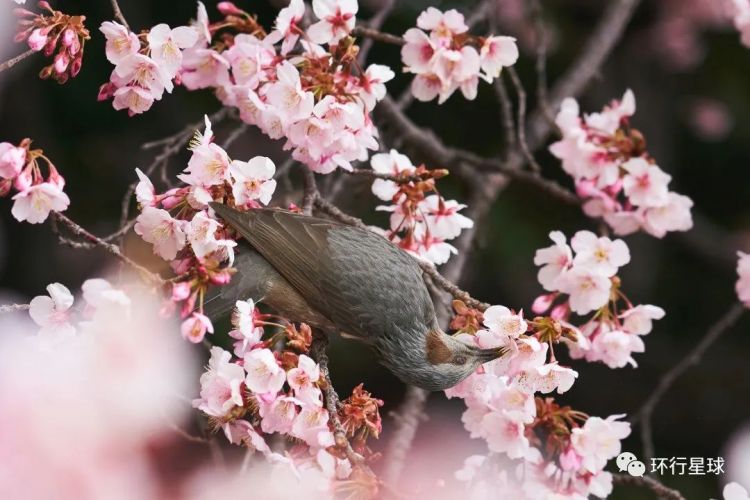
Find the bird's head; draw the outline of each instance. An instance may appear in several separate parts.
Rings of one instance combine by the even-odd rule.
[[[376,345],[380,355],[381,362],[404,382],[431,391],[445,390],[459,383],[473,373],[481,365],[504,355],[508,350],[501,347],[485,349],[466,344],[444,332],[435,326],[422,333],[411,335],[401,334],[388,337],[381,337]]]

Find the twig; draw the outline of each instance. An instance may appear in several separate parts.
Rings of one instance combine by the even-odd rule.
[[[649,476],[632,476],[628,474],[615,473],[613,476],[613,485],[629,485],[647,488],[651,490],[659,499],[668,500],[686,500],[679,491],[666,486],[657,480]]]
[[[403,46],[406,42],[402,37],[388,33],[379,31],[380,30],[361,25],[354,28],[352,32],[353,36],[369,38],[376,41],[393,45]]]
[[[384,0],[383,4],[373,16],[368,20],[367,25],[370,29],[380,30],[380,29],[395,5],[395,0]],[[373,38],[366,38],[361,44],[357,58],[360,65],[364,66],[367,60],[367,57],[374,43]]]
[[[546,66],[548,37],[547,31],[543,16],[540,0],[531,0],[530,5],[531,14],[534,20],[534,27],[536,47],[536,61],[535,65],[537,80],[536,90],[537,106],[544,115],[548,122],[552,130],[556,130],[556,125],[554,122],[554,117],[548,101],[547,76]]]
[[[19,311],[28,310],[30,306],[29,304],[12,304],[8,305],[0,305],[0,314],[10,313]]]
[[[130,31],[130,28],[121,10],[117,0],[111,0],[111,3],[115,18],[124,26]]]
[[[661,376],[656,387],[633,417],[634,421],[640,422],[641,428],[641,438],[643,449],[643,455],[648,462],[653,457],[654,449],[651,420],[656,405],[679,377],[693,365],[699,362],[706,351],[720,336],[733,326],[745,311],[745,307],[739,303],[735,303],[716,323],[711,326],[703,337],[686,356]]]
[[[483,311],[490,307],[490,304],[475,299],[467,292],[463,290],[439,273],[435,267],[435,266],[427,262],[419,261],[420,268],[435,282],[435,284],[450,294],[457,299],[461,300],[469,306]]]
[[[326,352],[328,341],[327,337],[323,334],[316,332],[310,349],[310,355],[317,362],[320,367],[320,372],[326,383],[324,390],[325,398],[325,403],[334,431],[336,446],[343,449],[347,457],[353,466],[358,466],[370,476],[374,478],[374,474],[365,461],[363,457],[354,451],[346,436],[345,430],[340,420],[338,412],[339,402],[339,398],[332,383],[328,366],[328,358]]]
[[[579,56],[568,68],[566,72],[555,84],[549,94],[549,107],[556,110],[564,98],[577,96],[599,72],[602,65],[623,34],[640,0],[615,0],[610,3],[606,11],[585,44]],[[529,128],[527,133],[529,147],[534,150],[540,147],[552,129],[542,109],[538,108],[529,117]]]
[[[541,172],[541,167],[537,162],[530,150],[526,140],[525,132],[526,128],[526,93],[519,77],[517,73],[513,67],[510,67],[506,70],[512,82],[518,98],[517,123],[517,127],[518,143],[527,162],[533,171],[537,174]]]
[[[511,150],[516,149],[516,137],[514,132],[515,128],[514,119],[512,113],[513,111],[512,106],[503,78],[498,78],[493,81],[493,86],[500,105],[501,120],[504,137],[504,142],[506,154],[506,160]]]
[[[314,172],[307,166],[303,167],[304,183],[304,191],[302,203],[302,210],[304,214],[311,215],[314,203],[318,193]]]
[[[221,147],[226,150],[238,139],[247,131],[249,127],[248,124],[243,122],[229,134],[225,140],[222,144]]]
[[[113,244],[109,243],[94,235],[64,215],[58,212],[53,212],[53,220],[60,222],[72,232],[76,236],[82,238],[92,245],[102,248],[124,263],[140,273],[145,278],[155,284],[163,284],[164,280],[160,277],[123,254],[119,247]]]
[[[35,53],[35,50],[30,49],[25,52],[2,63],[0,63],[0,72],[4,71],[12,67],[21,61],[25,59]]]
[[[380,179],[387,180],[401,184],[412,182],[421,182],[433,177],[435,172],[428,172],[422,175],[397,175],[380,173],[367,169],[354,169],[351,171],[343,171],[346,173],[355,176],[359,176],[374,179]],[[443,176],[448,174],[447,169]]]

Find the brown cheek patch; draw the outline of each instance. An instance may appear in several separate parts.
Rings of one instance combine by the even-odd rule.
[[[426,349],[428,361],[432,364],[440,364],[448,362],[451,357],[451,353],[449,349],[440,338],[439,332],[435,330],[431,330],[427,336]]]

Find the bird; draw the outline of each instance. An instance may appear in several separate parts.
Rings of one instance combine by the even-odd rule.
[[[330,220],[273,208],[260,208],[241,211],[213,201],[209,206],[242,237],[234,265],[236,272],[228,285],[219,288],[204,304],[204,312],[214,320],[232,311],[237,300],[251,299],[265,304],[293,322],[303,322],[328,334],[334,333],[361,341],[370,346],[383,366],[405,383],[431,391],[443,390],[454,386],[476,371],[479,366],[503,355],[505,351],[501,348],[483,349],[465,343],[443,331],[439,326],[434,307],[423,278],[423,272],[415,258],[382,236],[366,229]]]

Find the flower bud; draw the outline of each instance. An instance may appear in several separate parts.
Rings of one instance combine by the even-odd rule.
[[[82,57],[80,57],[80,53],[79,52],[79,56],[74,58],[70,66],[69,72],[70,72],[71,77],[75,77],[80,72],[82,65]]]
[[[567,302],[566,303],[555,306],[550,313],[550,317],[556,320],[562,320],[567,317],[570,312],[569,306]]]
[[[44,0],[40,0],[37,5],[41,8],[49,11],[53,11],[53,10],[48,2]]]
[[[48,181],[52,184],[56,185],[58,187],[62,190],[65,185],[65,181],[63,177],[59,173],[52,163],[48,165],[49,171],[49,177]]]
[[[557,295],[555,292],[550,294],[544,294],[537,297],[534,301],[532,305],[532,311],[536,314],[542,314],[549,310]]]
[[[69,65],[70,61],[68,54],[64,52],[60,52],[55,56],[54,61],[54,69],[56,73],[61,74],[65,73]]]
[[[41,32],[43,30],[36,28],[38,29],[33,30],[29,36],[27,42],[30,48],[35,51],[39,51],[42,50],[47,42],[47,36]]]
[[[0,180],[0,197],[5,197],[9,192],[13,184],[13,180],[11,179],[2,179],[4,180]]]
[[[25,191],[31,187],[33,180],[30,166],[21,171],[22,172],[14,179],[14,186],[17,191],[21,192]]]
[[[113,83],[108,82],[101,85],[97,97],[97,101],[102,101],[111,99],[114,93],[117,88]]]
[[[228,270],[224,270],[220,272],[212,273],[210,279],[211,283],[217,285],[224,285],[230,282],[231,278],[231,274]]]
[[[219,12],[226,16],[227,15],[241,15],[245,13],[240,9],[232,2],[222,1],[217,4],[217,8]]]
[[[61,40],[62,45],[66,47],[70,47],[73,43],[76,38],[75,32],[72,29],[68,28],[63,31],[62,35]]]
[[[171,299],[174,302],[179,302],[188,298],[191,291],[191,287],[189,282],[181,282],[173,285]]]

